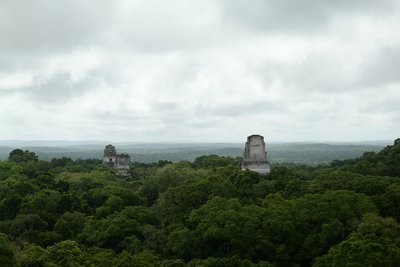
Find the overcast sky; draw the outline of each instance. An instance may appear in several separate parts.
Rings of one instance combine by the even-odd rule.
[[[267,142],[286,141],[344,141],[394,139],[400,136],[400,1],[392,0],[222,0],[114,1],[84,0],[0,0],[0,139],[42,140],[47,139],[131,141],[214,142],[244,142],[247,136],[253,133],[264,135]]]

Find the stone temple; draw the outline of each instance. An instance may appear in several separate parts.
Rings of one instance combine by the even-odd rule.
[[[264,137],[260,135],[250,135],[247,139],[243,156],[243,161],[241,164],[241,170],[245,170],[247,169],[258,172],[260,174],[265,175],[270,173],[270,165],[267,159],[267,154],[264,139]]]
[[[117,169],[128,169],[131,162],[130,161],[130,156],[127,154],[117,154],[115,147],[110,144],[105,147],[103,158],[103,164],[104,164],[108,165]]]

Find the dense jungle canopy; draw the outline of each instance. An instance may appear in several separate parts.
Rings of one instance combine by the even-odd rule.
[[[74,160],[64,157],[48,161],[40,160],[34,152],[17,149],[10,152],[8,160],[0,161],[0,266],[244,266],[399,266],[400,262],[400,138],[379,152],[367,152],[357,159],[344,160],[314,167],[302,165],[273,165],[271,175],[262,176],[254,172],[238,170],[238,158],[209,155],[199,157],[192,161],[145,163],[134,162],[126,176],[104,165],[98,159]]]

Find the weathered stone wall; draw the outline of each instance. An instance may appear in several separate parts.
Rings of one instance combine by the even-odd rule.
[[[118,169],[128,169],[131,162],[130,161],[130,156],[127,154],[117,154],[115,147],[110,144],[105,147],[103,158],[103,164],[105,164],[114,167]]]
[[[245,151],[244,160],[249,161],[267,161],[266,155],[266,151],[265,146],[264,137],[259,135],[253,135],[248,137],[245,147]]]
[[[241,164],[241,169],[243,170],[248,169],[257,172],[261,174],[268,174],[270,171],[270,166],[267,160],[267,156],[265,144],[263,136],[259,135],[250,135],[247,139],[243,156],[243,161]]]
[[[115,147],[110,144],[105,147],[105,148],[103,156],[103,163],[111,166],[115,166],[115,163],[117,159],[117,155]]]
[[[116,167],[116,168],[121,169],[125,169],[129,168],[130,163],[130,156],[127,154],[119,154],[117,158]]]
[[[111,156],[115,157],[117,155],[115,147],[110,144],[106,146],[104,152],[104,157],[108,157]]]

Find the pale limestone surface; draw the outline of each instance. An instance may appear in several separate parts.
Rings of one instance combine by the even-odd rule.
[[[105,148],[103,156],[103,164],[109,165],[118,169],[125,169],[129,168],[130,160],[130,156],[127,154],[117,154],[115,147],[110,144],[105,147]]]
[[[266,148],[263,136],[259,135],[250,135],[247,139],[243,156],[243,161],[241,164],[241,170],[245,170],[248,169],[259,173],[265,175],[270,173],[270,165],[267,159],[267,155]]]

